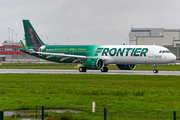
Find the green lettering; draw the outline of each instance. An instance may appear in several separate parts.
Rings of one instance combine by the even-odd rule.
[[[119,52],[122,57],[125,49],[125,47],[122,52],[120,47],[117,52],[116,56],[118,56]]]
[[[109,48],[104,48],[103,53],[102,51],[102,56],[105,56],[103,55],[107,56],[108,51],[109,53]]]
[[[114,56],[116,53],[117,49],[116,48],[112,48],[109,52],[110,57],[111,56]]]
[[[134,56],[139,56],[140,51],[139,50],[143,49],[141,48],[136,48],[136,50],[134,52]]]
[[[132,56],[134,52],[135,48],[133,48],[131,55]]]
[[[140,56],[144,55],[146,58],[146,53],[148,52],[148,48],[143,48],[140,54]]]
[[[126,56],[128,56],[129,49],[130,50],[132,50],[132,48],[126,48],[127,52],[126,51]]]

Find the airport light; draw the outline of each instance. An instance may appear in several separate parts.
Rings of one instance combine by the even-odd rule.
[[[12,33],[12,42],[13,40],[13,33],[14,29],[11,29]]]
[[[10,41],[10,29],[12,28],[8,28],[8,41]]]

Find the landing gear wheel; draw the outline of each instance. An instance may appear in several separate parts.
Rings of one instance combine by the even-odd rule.
[[[157,65],[153,65],[154,69],[153,71],[154,73],[158,73],[158,71],[156,67],[157,67]]]
[[[80,67],[79,70],[79,72],[86,72],[87,71],[86,67]]]
[[[158,70],[153,70],[154,73],[158,73]]]
[[[103,67],[101,70],[101,72],[108,72],[108,67]]]

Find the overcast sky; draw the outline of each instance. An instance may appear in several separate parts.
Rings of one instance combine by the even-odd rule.
[[[17,37],[18,41],[24,38],[24,31],[22,21],[24,19],[29,19],[31,23],[40,37],[43,35],[42,39],[45,43],[52,44],[68,44],[67,39],[68,37],[70,45],[101,45],[120,45],[127,42],[129,38],[128,35],[132,27],[137,28],[155,28],[180,29],[180,0],[0,0],[0,46],[3,41],[8,40],[8,28],[14,29],[13,40],[16,41],[16,37],[15,33],[18,33]],[[48,35],[48,41],[46,40]],[[12,40],[12,34],[11,37]]]

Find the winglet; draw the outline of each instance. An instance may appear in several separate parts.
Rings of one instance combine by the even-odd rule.
[[[27,49],[23,43],[21,39],[20,41],[24,49],[24,50],[28,50]]]

